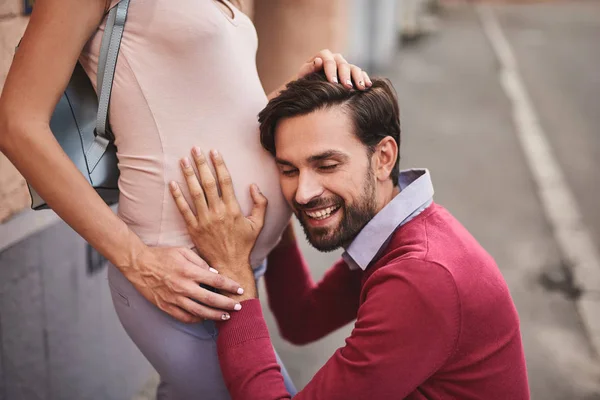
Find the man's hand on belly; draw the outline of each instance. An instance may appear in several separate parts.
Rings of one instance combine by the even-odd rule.
[[[258,297],[255,282],[249,259],[253,248],[264,223],[267,201],[254,184],[251,188],[251,195],[254,202],[254,207],[250,216],[245,217],[242,213],[234,192],[231,177],[223,159],[215,150],[210,152],[217,176],[215,179],[203,154],[198,148],[194,148],[192,154],[200,177],[199,181],[189,159],[182,159],[181,166],[191,196],[198,215],[194,214],[176,182],[171,182],[170,189],[177,206],[185,221],[191,237],[201,257],[220,274],[231,278],[240,283],[245,291],[242,296],[234,296],[237,301]]]

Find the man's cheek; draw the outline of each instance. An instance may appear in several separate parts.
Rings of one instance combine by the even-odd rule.
[[[293,186],[289,180],[289,179],[282,178],[282,176],[280,173],[280,180],[279,178],[281,190],[284,197],[289,206],[293,208],[293,200],[295,192],[294,185]]]

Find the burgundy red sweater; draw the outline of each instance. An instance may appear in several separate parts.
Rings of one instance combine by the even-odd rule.
[[[338,349],[301,392],[293,399],[368,399],[439,399],[522,400],[529,399],[526,369],[517,313],[505,282],[493,260],[459,222],[440,206],[432,204],[428,209],[397,230],[381,256],[365,271],[351,271],[342,260],[334,265],[320,283],[314,285],[298,247],[277,248],[269,257],[266,281],[270,306],[276,318],[283,337],[296,344],[303,344],[320,338],[356,318],[355,326],[344,347]],[[291,398],[285,389],[258,299],[243,302],[243,310],[232,314],[230,320],[219,324],[218,349],[224,379],[233,399],[266,400]]]

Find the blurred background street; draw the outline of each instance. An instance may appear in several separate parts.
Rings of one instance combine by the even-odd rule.
[[[350,0],[275,2],[264,0],[248,0],[261,45],[256,63],[266,91],[275,88],[318,49],[329,47],[376,76],[390,77],[399,95],[402,129],[401,168],[424,167],[431,171],[437,201],[457,217],[496,260],[510,288],[520,316],[532,396],[533,400],[600,400],[600,172],[600,1],[493,0],[484,2],[411,0]],[[154,399],[157,379],[149,365],[129,340],[115,316],[107,286],[102,257],[50,212],[37,213],[27,210],[29,200],[23,179],[0,153],[0,400],[59,399]],[[352,324],[315,343],[298,348],[280,339],[261,287],[261,294],[273,341],[297,387],[301,389],[350,334]],[[0,0],[0,86],[12,58],[13,50],[27,22],[20,0]],[[342,252],[319,253],[303,241],[303,250],[317,281]]]

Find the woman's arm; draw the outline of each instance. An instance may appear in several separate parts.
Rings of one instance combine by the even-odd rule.
[[[196,322],[203,318],[220,319],[224,311],[209,309],[189,299],[194,298],[204,303],[227,310],[233,309],[235,302],[223,296],[218,296],[199,287],[198,282],[235,292],[239,286],[234,282],[211,272],[203,261],[189,249],[177,248],[149,248],[117,217],[95,192],[63,151],[50,131],[49,122],[61,94],[64,90],[83,47],[100,23],[105,13],[105,0],[37,0],[30,21],[7,77],[0,101],[0,149],[57,214],[119,269],[147,299],[174,317],[186,322]]]

